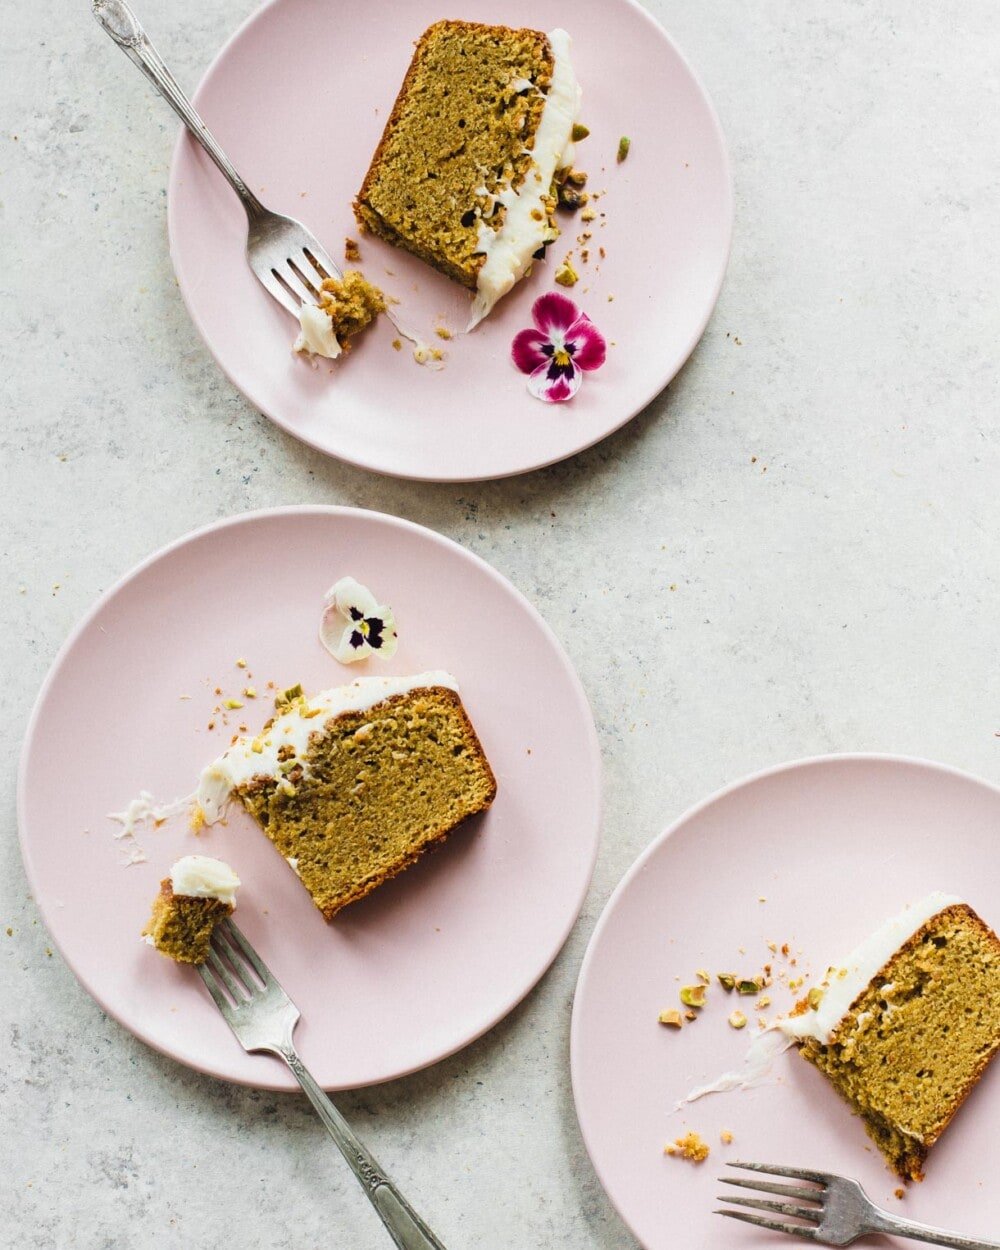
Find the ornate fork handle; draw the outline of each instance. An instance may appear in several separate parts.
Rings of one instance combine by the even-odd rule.
[[[445,1250],[443,1245],[381,1170],[378,1164],[354,1134],[347,1123],[302,1063],[290,1042],[272,1052],[284,1059],[316,1111],[324,1125],[352,1169],[396,1244],[402,1250]]]
[[[123,0],[93,0],[94,16],[102,27],[165,98],[229,182],[241,200],[251,221],[267,212],[237,172],[149,40],[129,5]]]
[[[967,1237],[935,1228],[924,1224],[897,1217],[872,1204],[869,1218],[865,1221],[871,1232],[888,1234],[945,1247],[950,1247],[954,1250],[1000,1250],[1000,1243]]]

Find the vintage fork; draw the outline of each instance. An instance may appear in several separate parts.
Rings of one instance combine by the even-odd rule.
[[[272,212],[264,206],[239,175],[150,42],[132,10],[125,0],[93,0],[93,13],[102,27],[166,99],[236,192],[247,214],[248,226],[246,253],[249,267],[268,292],[289,312],[297,318],[302,303],[317,303],[319,284],[324,277],[341,277],[340,271],[313,235],[298,220]]]
[[[281,1058],[289,1067],[356,1176],[399,1250],[445,1250],[442,1244],[388,1178],[302,1063],[293,1045],[293,1032],[301,1014],[236,925],[229,919],[216,926],[208,961],[197,969],[217,1006],[246,1052],[266,1052]]]
[[[730,1166],[791,1179],[803,1183],[796,1186],[741,1178],[719,1177],[724,1184],[778,1195],[783,1201],[718,1196],[720,1201],[788,1217],[805,1222],[795,1223],[733,1210],[718,1210],[714,1213],[825,1245],[845,1246],[866,1235],[887,1234],[961,1250],[1000,1250],[1000,1243],[967,1237],[896,1217],[872,1204],[858,1181],[830,1173],[734,1161]]]

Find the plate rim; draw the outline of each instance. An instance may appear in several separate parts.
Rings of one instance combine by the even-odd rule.
[[[167,184],[167,234],[170,262],[184,306],[205,348],[226,379],[249,404],[284,433],[325,456],[366,471],[402,480],[448,483],[464,483],[501,480],[540,470],[572,458],[615,434],[647,408],[671,384],[696,349],[717,306],[731,261],[735,216],[735,194],[732,161],[718,112],[699,74],[661,22],[636,0],[615,0],[641,17],[669,46],[690,77],[705,109],[719,150],[724,186],[725,243],[719,254],[721,261],[704,314],[666,377],[633,405],[628,413],[607,430],[561,454],[514,469],[470,475],[412,472],[379,464],[373,459],[335,452],[287,422],[240,385],[219,358],[198,315],[192,307],[179,270],[178,247],[173,205],[179,193],[179,167],[182,154],[196,141],[181,124],[171,153]],[[204,87],[234,46],[258,20],[288,0],[266,0],[226,37],[204,70],[190,99],[197,109]]]
[[[579,1069],[582,1026],[578,1009],[582,989],[604,931],[622,896],[649,861],[678,830],[713,805],[734,793],[769,778],[814,767],[848,763],[870,763],[902,765],[952,777],[986,789],[1000,798],[1000,785],[962,768],[920,756],[888,752],[847,751],[809,755],[758,769],[718,788],[686,809],[656,835],[629,866],[610,894],[593,929],[582,959],[574,990],[570,1029],[569,1056],[571,1089],[576,1120],[590,1163],[608,1201],[631,1235],[644,1247],[638,1231],[615,1198],[597,1161],[583,1116]]]
[[[99,988],[81,975],[52,925],[53,910],[35,875],[26,814],[29,763],[43,708],[56,679],[76,645],[102,609],[128,585],[161,559],[215,532],[284,515],[362,516],[427,537],[444,548],[452,548],[512,594],[547,638],[581,708],[586,712],[585,729],[588,763],[595,779],[596,799],[592,833],[584,876],[556,941],[530,981],[502,1002],[486,1023],[427,1062],[418,1063],[357,1086],[325,1085],[330,1090],[363,1088],[388,1083],[434,1066],[480,1039],[510,1014],[538,985],[562,951],[579,918],[592,883],[603,832],[604,798],[603,760],[594,715],[587,692],[563,644],[541,613],[516,585],[475,552],[434,529],[392,514],[350,505],[290,504],[231,514],[188,531],[148,554],[100,593],[65,638],[46,670],[28,717],[18,759],[15,798],[18,846],[31,897],[48,935],[69,972],[97,1006],[130,1035],[176,1063],[228,1084],[273,1092],[294,1092],[298,1087],[293,1078],[268,1080],[262,1068],[262,1079],[251,1081],[234,1077],[205,1064],[180,1057],[155,1038],[124,1021]],[[284,1078],[283,1069],[275,1068],[278,1077]]]

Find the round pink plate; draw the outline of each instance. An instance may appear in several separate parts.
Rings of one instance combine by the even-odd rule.
[[[594,726],[583,690],[557,640],[528,602],[488,565],[452,542],[414,524],[368,511],[329,507],[299,507],[239,516],[189,536],[153,556],[103,597],[65,645],[42,688],[24,745],[19,782],[19,820],[25,867],[44,919],[69,966],[102,1007],[143,1040],[196,1069],[231,1080],[274,1089],[294,1087],[279,1062],[243,1053],[193,970],[177,966],[138,940],[160,880],[181,854],[202,853],[230,861],[244,882],[235,918],[302,1011],[297,1037],[304,1060],[326,1088],[355,1087],[403,1075],[448,1055],[489,1029],[521,999],[554,959],[578,914],[595,860],[600,812],[600,761]],[[123,867],[131,846],[108,817],[145,789],[162,803],[193,792],[201,768],[221,752],[241,726],[258,730],[273,709],[274,686],[319,690],[368,673],[413,673],[440,667],[453,672],[498,779],[499,794],[490,812],[461,829],[438,851],[327,925],[294,875],[245,812],[234,810],[227,823],[194,836],[183,813],[136,835],[148,861]],[[324,591],[344,574],[358,577],[396,610],[400,647],[392,661],[341,666],[321,647],[317,635]],[[241,709],[215,712],[228,698],[244,702]]]
[[[789,1239],[714,1216],[726,1162],[744,1160],[829,1171],[859,1178],[873,1200],[896,1213],[978,1237],[996,1237],[1000,1218],[1000,1192],[994,1184],[996,1127],[1000,1111],[1000,1064],[989,1070],[929,1157],[925,1183],[909,1186],[902,1201],[894,1195],[901,1182],[887,1170],[859,1123],[818,1071],[791,1052],[779,1057],[765,1085],[707,1097],[674,1112],[672,1106],[692,1089],[739,1065],[757,1023],[752,999],[727,995],[713,979],[718,970],[753,975],[772,964],[771,1017],[799,997],[786,981],[811,972],[816,977],[905,904],[938,889],[963,896],[994,927],[1000,924],[997,831],[1000,827],[1000,790],[968,775],[929,762],[878,756],[832,756],[783,766],[731,786],[688,813],[646,850],[615,891],[594,933],[581,970],[572,1023],[572,1078],[580,1125],[597,1173],[620,1214],[647,1250],[701,1250],[708,1246],[784,1250]],[[679,1032],[656,1022],[662,1008],[680,1007],[678,987],[696,982],[699,968],[713,974],[706,1009]],[[712,1150],[700,1166],[663,1154],[664,1145],[692,1130],[699,1133]],[[727,1016],[739,1007],[751,1018],[742,1032],[728,1026]],[[720,1142],[723,1131],[733,1133],[732,1145]]]
[[[590,136],[578,148],[578,165],[587,170],[599,216],[591,223],[563,215],[563,236],[527,278],[472,335],[441,341],[435,328],[461,331],[468,322],[469,292],[403,252],[370,238],[361,238],[362,269],[399,302],[399,318],[448,355],[440,372],[417,365],[408,346],[393,350],[394,329],[384,317],[341,362],[313,369],[289,350],[297,326],[253,278],[244,258],[246,222],[238,200],[196,143],[183,133],[175,153],[169,187],[169,242],[180,289],[202,337],[226,374],[251,402],[288,432],[324,452],[369,469],[407,477],[442,481],[491,478],[523,472],[570,456],[620,427],[667,385],[697,343],[716,302],[728,257],[732,217],[731,175],[718,119],[694,73],[659,25],[632,0],[462,0],[462,19],[569,30]],[[359,237],[351,209],[421,32],[444,15],[438,0],[357,4],[272,0],[243,26],[218,55],[195,96],[198,107],[241,173],[269,207],[302,220],[342,264],[345,236]],[[555,267],[571,248],[582,280],[569,293],[607,336],[610,356],[569,404],[547,405],[532,398],[509,356],[514,333],[531,324],[530,305],[552,285]],[[630,156],[619,166],[615,155],[621,135],[631,138]]]

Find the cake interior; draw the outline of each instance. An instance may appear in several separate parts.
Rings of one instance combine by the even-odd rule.
[[[239,799],[299,876],[328,921],[345,905],[361,898],[415,861],[427,848],[446,837],[458,824],[489,806],[497,792],[494,777],[457,692],[443,687],[422,687],[386,699],[365,710],[344,712],[318,724],[303,759],[287,758],[288,770],[282,779],[258,776],[235,789]]]
[[[165,878],[154,902],[151,917],[141,934],[150,939],[157,950],[178,962],[197,965],[205,962],[209,954],[211,937],[216,925],[233,911],[233,906],[216,898],[203,898],[173,893],[171,878]]]
[[[419,40],[407,74],[354,207],[360,226],[411,252],[473,291],[484,260],[480,242],[481,223],[496,231],[502,226],[505,210],[494,198],[504,190],[521,186],[532,164],[531,150],[555,64],[547,36],[539,31],[443,20],[430,27]]]
[[[967,905],[957,904],[942,910],[917,931],[894,955],[858,997],[824,1044],[811,1037],[802,1043],[802,1055],[821,1070],[862,1119],[868,1133],[895,1172],[906,1179],[921,1180],[926,1157],[1000,1047],[1000,940]]]
[[[334,332],[342,348],[347,348],[349,339],[364,329],[387,309],[385,299],[380,290],[369,282],[359,271],[347,270],[340,278],[328,277],[321,283],[319,307],[331,317]]]

